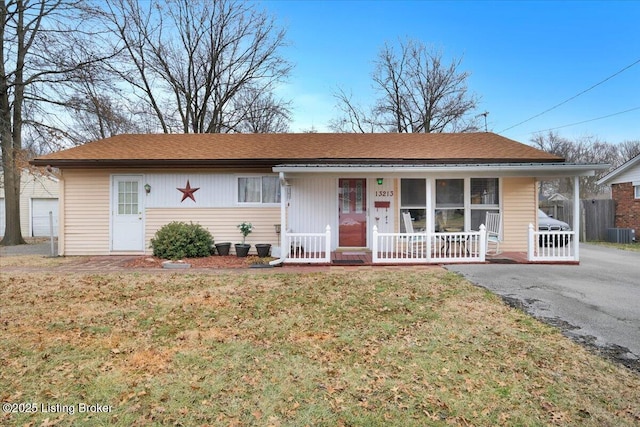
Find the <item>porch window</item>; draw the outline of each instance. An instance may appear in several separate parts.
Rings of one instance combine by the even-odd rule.
[[[409,212],[411,216],[414,230],[414,232],[422,231],[426,229],[426,179],[401,179],[401,204],[400,208],[401,214]],[[404,222],[400,220],[400,231],[403,233],[407,231],[404,226]]]
[[[436,184],[435,229],[436,233],[446,231],[452,232],[464,230],[464,218],[465,214],[464,195],[464,179],[437,179]]]
[[[238,177],[238,203],[252,203],[275,204],[280,202],[280,187],[278,177],[274,176],[259,176],[255,177]]]
[[[471,205],[489,205],[498,206],[499,202],[498,198],[499,192],[499,182],[498,178],[471,178],[470,182],[471,190]]]
[[[478,230],[481,224],[486,222],[486,212],[499,212],[499,178],[470,178],[470,185],[471,199],[470,212],[471,220],[470,225],[472,230]]]

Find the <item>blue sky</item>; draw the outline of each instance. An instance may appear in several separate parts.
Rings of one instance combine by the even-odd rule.
[[[286,29],[291,45],[283,52],[295,65],[291,80],[282,90],[283,96],[293,99],[294,121],[290,130],[297,132],[312,128],[326,132],[329,120],[337,115],[333,93],[342,88],[363,104],[369,104],[373,96],[370,74],[377,54],[384,43],[408,38],[417,39],[442,51],[445,58],[462,58],[461,70],[471,72],[467,87],[480,98],[478,113],[488,111],[487,122],[488,130],[522,142],[528,142],[536,132],[554,129],[561,136],[573,139],[592,137],[611,143],[640,139],[640,1],[557,1],[298,1],[264,0],[263,5]],[[551,111],[517,126],[513,126],[545,111],[607,79],[605,82]]]

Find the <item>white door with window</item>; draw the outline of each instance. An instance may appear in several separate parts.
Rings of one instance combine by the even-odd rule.
[[[111,232],[112,238],[112,243],[111,247],[112,251],[144,251],[143,191],[142,176],[136,175],[120,175],[118,176],[113,176],[112,185],[112,228]]]

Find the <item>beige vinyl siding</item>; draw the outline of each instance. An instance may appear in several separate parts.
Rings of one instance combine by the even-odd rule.
[[[110,227],[110,172],[106,170],[71,170],[64,170],[63,178],[64,194],[64,210],[60,211],[61,220],[64,236],[64,248],[59,251],[62,255],[106,255],[110,253],[109,233]]]
[[[91,169],[68,169],[63,171],[60,189],[60,223],[59,254],[64,255],[110,255],[110,222],[111,184],[113,175],[143,175],[162,172],[166,174],[181,173],[185,170]],[[241,241],[242,237],[236,226],[243,221],[252,222],[257,229],[247,238],[250,243],[264,243],[279,244],[279,238],[275,231],[274,224],[280,223],[280,205],[272,207],[255,206],[251,207],[207,208],[145,208],[145,251],[151,254],[150,239],[161,226],[172,221],[200,222],[204,226],[211,229],[215,240],[219,242],[226,241],[237,243]],[[192,173],[220,173],[220,170],[210,170],[194,169]],[[246,173],[265,173],[268,171],[257,169]],[[164,189],[153,186],[152,194]],[[200,192],[195,194],[198,201]]]
[[[506,251],[518,251],[522,252],[527,250],[527,243],[528,225],[532,222],[535,226],[537,207],[537,203],[536,182],[534,178],[503,178],[502,204],[503,222],[503,241],[501,245],[501,250]]]
[[[251,222],[255,230],[247,237],[246,242],[252,245],[250,254],[255,254],[255,243],[268,243],[279,247],[279,236],[275,231],[274,225],[280,223],[280,207],[253,207],[249,208],[239,207],[232,208],[192,208],[188,209],[174,208],[150,208],[146,210],[145,223],[145,247],[147,253],[152,253],[150,242],[158,229],[169,222],[177,221],[198,223],[210,231],[216,243],[224,242],[241,243],[242,235],[236,226],[243,222]]]

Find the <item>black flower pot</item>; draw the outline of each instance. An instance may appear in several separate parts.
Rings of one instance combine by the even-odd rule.
[[[221,256],[225,256],[229,255],[230,248],[231,244],[230,242],[222,242],[224,243],[219,243],[215,244],[216,250],[217,250],[219,255]]]
[[[258,256],[262,258],[267,257],[269,256],[270,248],[271,248],[271,244],[257,244],[255,245],[257,252]]]
[[[235,244],[235,248],[237,257],[245,257],[247,256],[251,246],[250,244]]]

